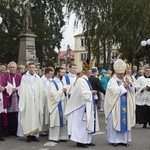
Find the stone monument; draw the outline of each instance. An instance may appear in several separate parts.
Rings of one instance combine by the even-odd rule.
[[[24,15],[23,24],[23,28],[20,35],[19,36],[20,41],[19,50],[18,64],[21,65],[26,65],[27,62],[30,61],[37,63],[38,62],[35,62],[37,59],[36,55],[35,42],[36,35],[32,32],[32,19],[30,9],[29,3],[28,1],[30,0],[26,0],[23,4]]]

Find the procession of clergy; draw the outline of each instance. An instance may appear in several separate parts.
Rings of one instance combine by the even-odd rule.
[[[42,77],[36,74],[36,67],[34,63],[28,61],[26,68],[26,72],[18,72],[16,63],[11,61],[8,65],[9,72],[5,73],[2,70],[3,65],[0,66],[0,122],[0,141],[5,141],[5,136],[16,135],[20,137],[26,137],[27,142],[29,143],[33,141],[39,141],[39,135],[44,131],[49,131],[48,140],[58,143],[61,142],[65,142],[69,139],[76,142],[76,146],[84,148],[96,145],[92,141],[92,135],[99,131],[98,113],[97,112],[96,100],[98,96],[98,92],[103,92],[103,89],[99,91],[93,88],[92,85],[97,86],[98,82],[96,74],[98,71],[96,67],[91,69],[90,62],[84,60],[82,75],[76,76],[76,64],[69,64],[69,74],[63,68],[57,67],[54,69],[50,67],[45,68]],[[145,68],[145,74],[141,76],[136,80],[129,70],[126,64],[123,60],[119,59],[114,64],[114,70],[115,72],[109,81],[106,90],[104,104],[104,111],[106,120],[108,141],[111,145],[116,146],[120,145],[127,146],[129,141],[131,143],[131,129],[136,123],[136,117],[137,119],[137,123],[143,123],[145,128],[148,122],[149,123],[150,118],[147,114],[150,109],[149,93],[150,89],[150,67]],[[93,77],[91,81],[89,80],[92,75]],[[138,111],[136,114],[136,106]],[[137,99],[137,104],[135,100],[135,99]],[[141,118],[138,114],[141,114]]]

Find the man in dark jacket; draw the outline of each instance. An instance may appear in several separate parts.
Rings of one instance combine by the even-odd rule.
[[[95,66],[93,69],[92,67],[92,74],[89,78],[89,81],[92,87],[92,89],[97,91],[97,95],[94,96],[95,101],[98,106],[98,101],[100,100],[100,96],[99,92],[102,92],[105,96],[105,91],[102,86],[98,77],[97,78],[98,70]]]

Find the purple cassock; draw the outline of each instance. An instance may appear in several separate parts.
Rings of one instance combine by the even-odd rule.
[[[8,98],[8,94],[7,94],[6,90],[2,92],[3,102],[3,110],[8,108],[10,106]],[[2,124],[3,126],[7,126],[8,125],[7,114],[6,112],[2,112],[2,116],[3,120],[2,118]],[[6,86],[6,82],[4,74],[0,74],[0,84],[3,88],[4,87]]]
[[[17,87],[19,87],[21,82],[22,75],[20,73],[16,73],[12,74],[10,73],[8,73],[4,75],[5,77],[5,82],[7,83],[5,83],[7,86],[8,82],[12,84],[13,86],[14,82],[13,84],[13,77],[14,79],[16,88]],[[13,95],[14,93],[11,94],[11,95],[5,97],[8,98],[7,104],[8,108],[7,106],[8,110],[8,112],[11,107],[13,103],[12,101],[13,99]],[[16,112],[17,111],[18,113],[18,108],[15,108],[14,106],[14,110],[11,110],[11,112]],[[18,104],[19,98],[18,93],[16,92],[17,95],[16,100]],[[6,94],[8,95],[8,93]]]
[[[13,92],[13,93],[9,95],[6,90],[5,96],[6,100],[5,100],[7,108],[8,114],[7,112],[8,120],[8,135],[16,135],[18,122],[18,113],[19,109],[18,107],[19,99],[18,92]],[[15,88],[16,86],[16,88],[20,86],[22,75],[20,73],[16,73],[12,74],[13,73],[8,73],[4,75],[5,80],[5,84],[7,87],[8,83],[13,85]]]

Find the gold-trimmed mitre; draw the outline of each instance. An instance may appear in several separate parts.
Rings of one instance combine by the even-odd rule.
[[[126,66],[126,70],[131,70],[132,66],[131,64],[127,63]]]
[[[82,70],[85,71],[90,70],[91,69],[91,65],[89,60],[88,59],[85,61],[83,61],[82,66]]]
[[[117,59],[119,60],[116,60],[113,66],[116,73],[125,73],[126,69],[126,63],[121,59]]]

